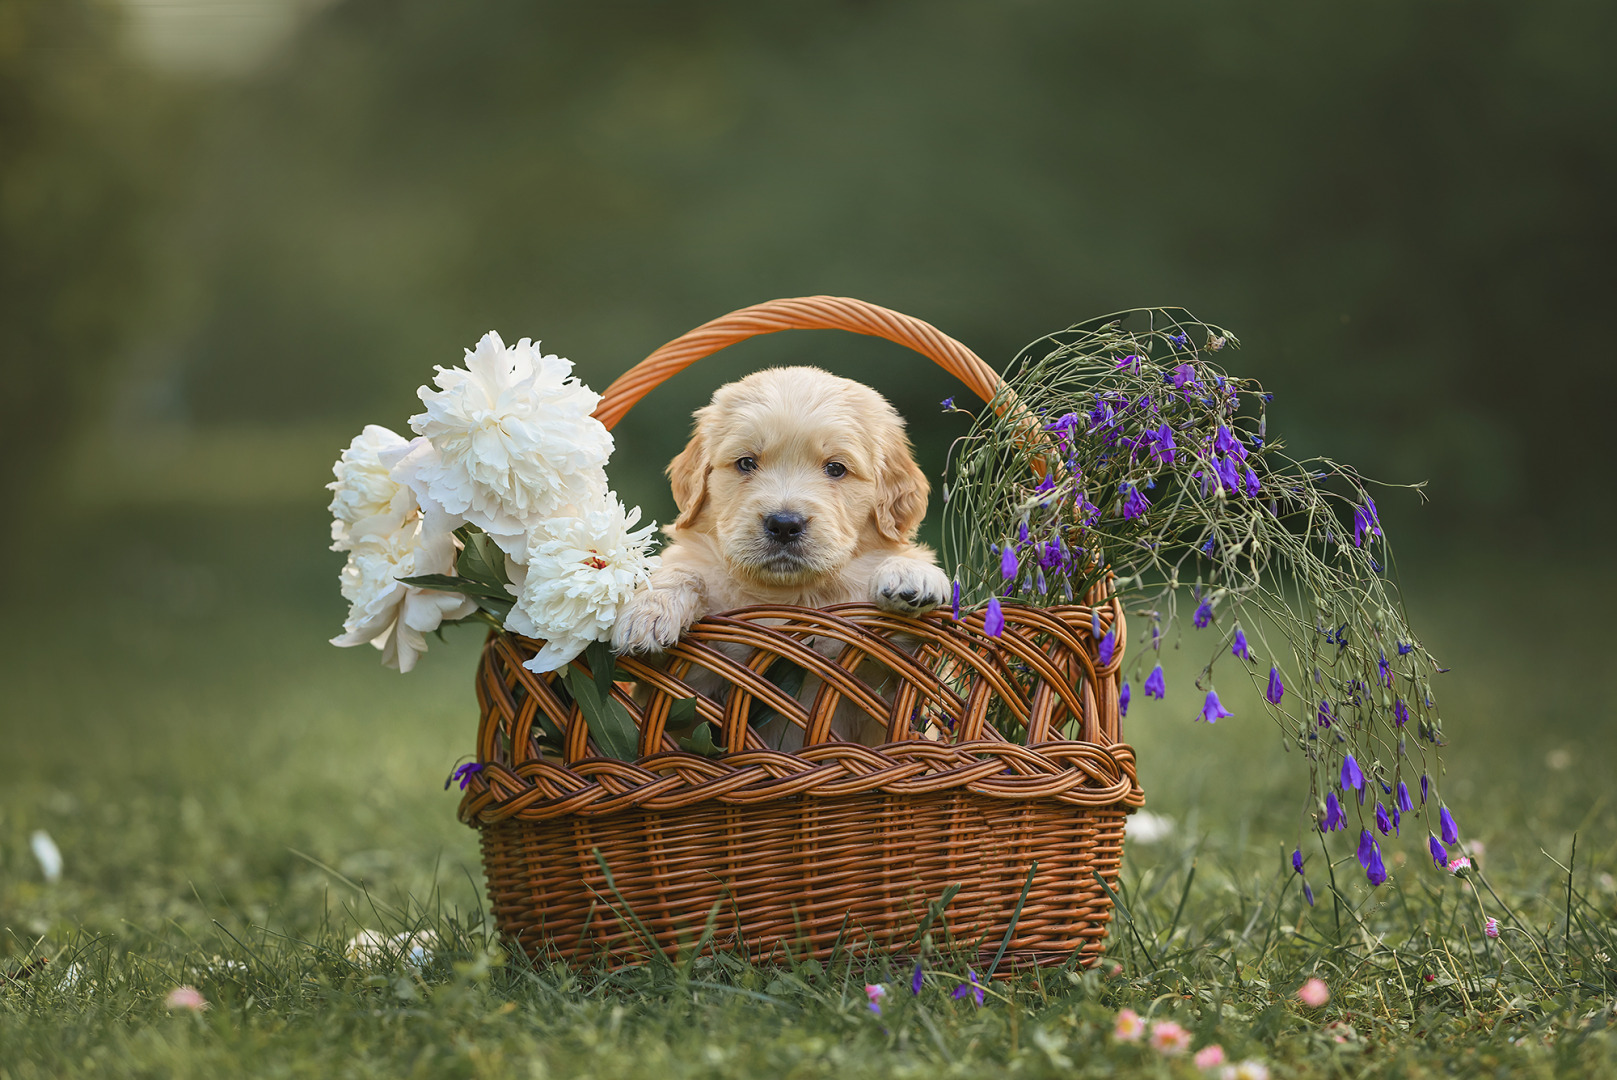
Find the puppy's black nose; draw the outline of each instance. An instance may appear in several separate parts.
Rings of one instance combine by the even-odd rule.
[[[778,544],[788,544],[800,538],[806,528],[806,519],[803,515],[795,513],[772,513],[763,519],[764,528]]]

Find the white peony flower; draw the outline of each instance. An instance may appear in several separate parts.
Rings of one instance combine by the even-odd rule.
[[[422,456],[415,469],[425,497],[495,536],[509,540],[579,497],[578,487],[603,468],[614,446],[610,433],[591,415],[601,398],[571,375],[573,364],[560,356],[546,355],[526,337],[510,348],[492,331],[466,352],[466,368],[438,368],[435,391],[423,386],[417,392],[427,411],[410,418],[412,430],[430,439],[434,453]]]
[[[336,479],[326,487],[335,493],[329,508],[334,518],[331,529],[333,542],[332,550],[345,551],[352,547],[356,530],[362,535],[368,522],[389,513],[400,490],[400,484],[390,476],[394,461],[409,446],[405,439],[388,429],[377,425],[367,425],[343,452],[333,469]]]
[[[399,487],[385,512],[356,523],[349,558],[340,576],[342,595],[352,604],[341,635],[332,639],[332,644],[347,647],[368,643],[383,651],[383,664],[408,673],[426,648],[425,635],[437,629],[443,621],[465,617],[476,610],[476,602],[459,594],[415,588],[397,580],[404,577],[452,573],[456,554],[453,532],[460,522],[436,507],[420,508],[408,487]]]
[[[536,524],[530,533],[525,562],[513,587],[518,598],[504,625],[511,631],[546,642],[538,655],[524,665],[539,673],[559,669],[581,653],[591,642],[608,640],[620,606],[646,581],[661,559],[649,553],[656,523],[635,530],[641,509],[626,510],[615,494],[603,491],[581,506],[568,506],[565,513]]]

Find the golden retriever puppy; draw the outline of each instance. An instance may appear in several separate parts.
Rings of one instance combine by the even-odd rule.
[[[658,570],[618,615],[612,644],[619,653],[656,653],[672,645],[695,620],[710,613],[764,603],[814,607],[866,601],[898,613],[918,613],[947,603],[952,585],[928,549],[913,540],[926,511],[929,483],[914,461],[902,418],[883,397],[869,387],[808,366],[767,369],[720,388],[708,405],[696,411],[694,437],[667,468],[680,516],[664,531],[670,539]]]

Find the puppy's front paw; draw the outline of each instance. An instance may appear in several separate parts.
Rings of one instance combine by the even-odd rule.
[[[933,609],[949,601],[951,590],[950,580],[938,566],[917,559],[895,556],[880,564],[872,581],[872,602],[883,609],[902,614],[913,614]]]
[[[613,627],[612,640],[613,650],[620,654],[645,654],[661,652],[674,645],[685,631],[701,614],[701,596],[692,590],[679,587],[652,588],[647,586],[634,594],[620,611]]]

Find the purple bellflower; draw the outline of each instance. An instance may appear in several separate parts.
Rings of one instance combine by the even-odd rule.
[[[1129,682],[1125,680],[1122,684],[1119,695],[1119,710],[1120,716],[1126,718],[1130,703],[1131,697],[1131,691]]]
[[[1440,869],[1446,869],[1448,860],[1448,852],[1436,837],[1429,834],[1429,850],[1435,864]]]
[[[1167,465],[1176,462],[1176,444],[1171,426],[1165,422],[1158,429],[1146,431],[1145,439],[1153,446],[1151,452],[1159,464]]]
[[[1388,661],[1383,652],[1379,661],[1379,677],[1382,685],[1389,687],[1393,686],[1393,678]]]
[[[1247,639],[1239,626],[1235,631],[1231,652],[1235,656],[1244,660],[1251,660],[1252,658]]]
[[[1237,462],[1233,457],[1214,458],[1214,469],[1221,485],[1225,490],[1232,493],[1239,491],[1241,484],[1241,476]]]
[[[1233,716],[1233,713],[1224,708],[1214,690],[1209,690],[1201,714],[1201,718],[1211,724],[1216,723],[1218,719]]]
[[[961,1000],[969,996],[974,998],[975,1004],[980,1007],[984,1000],[984,990],[974,971],[968,969],[969,983],[963,983],[956,987],[951,996],[955,1000]]]
[[[1123,509],[1123,517],[1127,520],[1131,520],[1144,514],[1151,504],[1137,486],[1125,482],[1119,486],[1125,497]]]
[[[1326,813],[1320,827],[1323,832],[1330,832],[1346,826],[1346,817],[1334,792],[1329,792],[1326,797]]]
[[[1005,627],[1005,622],[1002,610],[998,597],[992,597],[988,602],[984,620],[984,631],[991,637],[1000,637]]]
[[[1446,806],[1441,806],[1440,811],[1440,828],[1443,841],[1447,844],[1453,845],[1459,842],[1458,832],[1456,823]]]
[[[1001,566],[1002,578],[1006,580],[1013,580],[1017,575],[1019,568],[1019,561],[1013,546],[1008,542],[1003,549],[1001,556]]]
[[[1391,832],[1392,826],[1392,822],[1385,808],[1382,803],[1378,801],[1376,805],[1375,817],[1377,828],[1381,834],[1385,835]]]
[[[1344,790],[1351,789],[1358,790],[1363,788],[1365,783],[1363,772],[1353,756],[1349,753],[1344,759],[1341,769],[1341,785]]]
[[[1188,335],[1183,332],[1169,335],[1167,339],[1174,349],[1179,350],[1187,350],[1190,346]]]
[[[1315,900],[1314,895],[1308,883],[1305,878],[1303,886],[1304,895],[1311,908],[1315,905]]]
[[[1378,887],[1384,883],[1388,877],[1378,843],[1373,841],[1370,858],[1365,867],[1367,878],[1371,886]]]
[[[1244,480],[1244,490],[1247,497],[1256,498],[1262,490],[1261,484],[1257,475],[1251,466],[1246,466]]]
[[[1272,705],[1279,705],[1284,695],[1284,685],[1277,668],[1272,665],[1265,696]]]
[[[952,616],[955,621],[959,621],[961,614],[961,586],[959,581],[955,580],[952,584]]]
[[[1165,697],[1165,676],[1162,666],[1157,664],[1146,680],[1143,687],[1144,693],[1148,696],[1162,701]]]
[[[1429,791],[1429,776],[1423,773],[1420,779],[1421,803],[1423,805],[1427,802]]]
[[[1193,624],[1197,629],[1204,628],[1212,622],[1213,612],[1210,600],[1203,598],[1195,611],[1193,617]]]
[[[1330,701],[1322,696],[1317,712],[1317,726],[1329,729],[1332,725],[1332,720],[1333,716]]]
[[[1221,424],[1217,428],[1214,445],[1216,450],[1220,453],[1232,456],[1239,460],[1244,460],[1247,455],[1247,450],[1238,437],[1233,434],[1227,426]]]
[[[1117,360],[1115,365],[1117,370],[1121,371],[1125,370],[1129,370],[1137,366],[1140,359],[1138,355],[1131,354]]]
[[[923,965],[922,961],[918,956],[915,966],[911,981],[912,994],[919,995],[923,986]]]
[[[1366,496],[1366,506],[1354,506],[1354,546],[1363,546],[1364,537],[1382,537],[1383,533],[1373,499]]]
[[[1406,784],[1400,780],[1397,786],[1397,809],[1402,812],[1411,812],[1415,809],[1412,801]]]
[[[953,410],[955,407],[954,397],[948,397],[941,402],[942,409],[945,411]]]
[[[460,790],[464,791],[468,785],[473,775],[482,771],[485,766],[480,762],[469,762],[461,765],[454,769],[445,783],[444,788],[446,791],[458,780]]]
[[[1102,667],[1110,665],[1116,651],[1116,631],[1112,628],[1100,641],[1098,647],[1098,659]]]
[[[1298,874],[1303,874],[1304,861],[1300,848],[1294,850],[1291,860],[1294,871]]]
[[[1406,724],[1409,718],[1409,711],[1406,704],[1400,696],[1399,698],[1395,698],[1394,713],[1395,724],[1401,727]]]
[[[1368,867],[1371,855],[1374,850],[1375,844],[1372,834],[1368,829],[1362,829],[1357,848],[1356,854],[1361,866]]]

